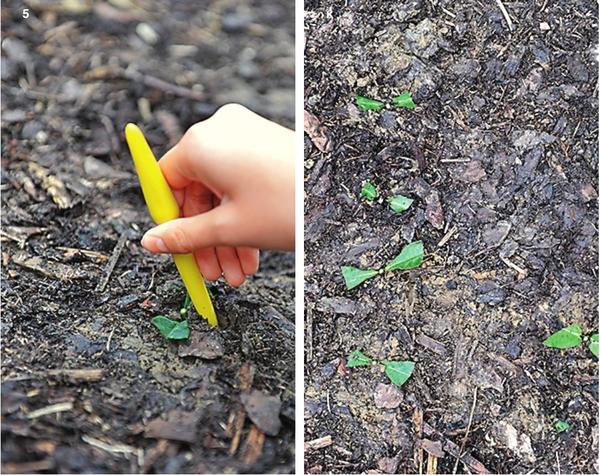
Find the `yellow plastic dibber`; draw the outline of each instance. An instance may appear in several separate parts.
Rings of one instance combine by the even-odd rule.
[[[125,129],[126,138],[134,163],[142,190],[150,215],[156,224],[160,224],[180,217],[180,211],[177,202],[141,130],[135,124],[129,123]],[[202,275],[192,254],[173,254],[174,261],[195,308],[199,315],[206,319],[211,327],[218,326],[218,321]]]

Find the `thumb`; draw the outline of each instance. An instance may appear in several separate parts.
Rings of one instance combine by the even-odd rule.
[[[230,245],[231,230],[233,222],[233,210],[230,205],[221,205],[207,212],[190,217],[181,218],[166,222],[147,231],[143,237],[141,243],[144,248],[153,253],[168,253],[172,254],[189,253],[202,248],[225,245]]]

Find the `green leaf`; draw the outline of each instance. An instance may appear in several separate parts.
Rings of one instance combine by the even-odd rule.
[[[187,339],[189,336],[189,328],[187,320],[179,321],[175,321],[163,316],[157,316],[152,319],[152,322],[155,326],[165,338],[176,340]]]
[[[386,265],[385,270],[387,272],[399,269],[410,269],[418,267],[422,264],[424,253],[424,249],[422,241],[416,241],[409,244],[402,249],[399,255]]]
[[[556,432],[559,433],[563,432],[567,430],[571,427],[570,424],[564,421],[557,421],[554,426]]]
[[[408,108],[412,109],[415,108],[415,103],[414,103],[412,98],[410,92],[406,91],[404,91],[401,95],[397,96],[392,99],[392,103],[397,106],[400,107]]]
[[[598,333],[594,333],[596,334],[591,335],[590,339],[589,348],[592,353],[597,357],[598,357],[599,353],[599,337]]]
[[[351,289],[359,285],[368,279],[378,274],[378,271],[370,269],[365,270],[350,266],[342,266],[341,268],[347,289]]]
[[[411,376],[415,366],[415,362],[409,361],[383,361],[382,363],[385,367],[385,372],[388,377],[394,384],[398,386],[402,386]]]
[[[378,192],[374,185],[367,181],[363,185],[361,192],[361,197],[364,197],[371,201],[377,198],[378,196]]]
[[[360,109],[364,111],[373,110],[378,110],[382,109],[385,105],[383,102],[376,100],[357,95],[356,97],[356,101]]]
[[[346,367],[351,368],[361,366],[366,366],[372,364],[372,360],[361,352],[355,349],[348,357]]]
[[[397,213],[401,213],[409,209],[414,200],[409,198],[402,195],[396,195],[387,199],[391,209]]]
[[[575,347],[582,343],[582,328],[577,324],[573,324],[556,332],[546,339],[543,343],[545,346],[562,349]]]

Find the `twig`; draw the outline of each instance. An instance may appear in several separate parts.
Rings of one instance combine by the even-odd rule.
[[[561,475],[560,459],[559,458],[558,452],[555,452],[557,464],[557,471],[558,475]]]
[[[72,400],[67,402],[64,402],[51,405],[33,411],[27,414],[27,419],[33,419],[47,415],[56,413],[60,412],[69,411],[73,409],[73,404]]]
[[[106,351],[109,352],[110,352],[110,346],[113,334],[114,334],[116,327],[115,325],[110,333],[107,340],[106,347]]]
[[[464,450],[467,440],[471,427],[476,406],[477,396],[477,386],[475,386],[473,397],[473,401],[469,417],[469,419],[466,431],[458,453],[456,456],[456,461],[453,470],[453,474],[457,474],[458,465]]]
[[[86,435],[82,435],[82,440],[92,446],[110,453],[115,454],[132,454],[136,455],[138,464],[139,466],[143,466],[144,462],[143,455],[143,449],[130,446],[125,444],[117,443],[112,440],[110,444],[98,439]]]
[[[500,256],[500,258],[506,265],[514,270],[519,274],[526,276],[527,274],[527,270],[520,267],[511,261],[507,258]]]
[[[437,245],[438,248],[443,246],[450,240],[457,230],[458,229],[456,225],[454,225],[443,237],[439,242]]]
[[[443,450],[456,457],[460,452],[459,446],[441,434],[428,424],[424,422],[423,427],[425,435],[431,436],[434,435],[443,441]],[[469,466],[473,470],[477,473],[482,474],[490,474],[491,472],[478,460],[469,454],[467,452],[460,457],[462,462]]]
[[[51,377],[58,378],[63,377],[74,383],[85,382],[96,382],[101,380],[104,374],[104,370],[99,368],[84,368],[82,369],[58,369],[50,370],[46,373],[47,377]]]
[[[97,285],[96,290],[102,292],[105,288],[115,267],[118,260],[122,251],[128,236],[128,232],[123,232],[120,237],[106,266],[104,272],[102,279]]]
[[[332,435],[328,435],[323,437],[311,440],[304,443],[304,451],[316,450],[327,447],[333,444],[333,440],[331,436]]]
[[[129,69],[122,71],[122,76],[130,80],[141,83],[149,87],[157,89],[178,96],[187,98],[198,101],[203,101],[206,99],[205,95],[196,91],[174,84],[168,82],[153,76],[141,73],[133,69]]]
[[[440,163],[468,163],[472,160],[470,159],[442,159],[441,158]]]
[[[509,14],[502,1],[503,0],[497,0],[497,3],[507,23],[508,27],[511,32],[514,31],[514,26]]]

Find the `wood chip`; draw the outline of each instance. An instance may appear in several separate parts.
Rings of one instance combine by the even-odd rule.
[[[438,440],[435,441],[430,439],[421,439],[416,441],[427,453],[432,455],[438,458],[443,458],[445,454],[442,446],[442,442]]]
[[[460,449],[458,445],[446,438],[427,423],[424,423],[423,429],[425,434],[429,436],[435,436],[440,440],[442,440],[442,449],[446,452],[455,457],[460,457],[460,461],[467,465],[472,470],[480,474],[489,474],[491,473],[483,464],[468,453],[460,454]]]
[[[418,343],[436,353],[443,356],[446,354],[446,349],[444,345],[436,340],[431,338],[424,334],[419,334],[416,339]]]
[[[120,237],[107,264],[104,270],[103,276],[97,286],[95,290],[101,292],[103,292],[110,278],[122,251],[124,247],[128,236],[128,232],[123,232]]]
[[[54,202],[61,209],[66,209],[72,207],[72,202],[64,184],[59,178],[54,175],[51,175],[48,170],[34,162],[30,162],[28,165],[29,170],[41,184],[42,188],[48,193]]]
[[[88,274],[84,271],[78,268],[73,267],[57,262],[48,260],[42,257],[30,255],[23,251],[22,251],[12,255],[12,261],[19,266],[39,273],[47,277],[64,281],[87,278]]]
[[[265,438],[265,434],[255,426],[252,426],[242,449],[242,459],[245,464],[251,465],[256,463],[262,455]]]
[[[32,236],[38,234],[44,233],[48,228],[42,227],[16,226],[4,226],[2,230],[0,230],[0,235],[3,241],[9,239],[15,241],[21,249],[23,249],[27,240]]]
[[[281,399],[277,396],[271,396],[259,390],[253,390],[251,393],[241,393],[241,400],[250,419],[256,425],[264,432],[269,435],[274,436],[278,434],[281,427],[281,422],[279,416],[281,408]]]
[[[60,378],[65,378],[75,383],[86,382],[96,382],[101,380],[104,375],[104,369],[97,369],[91,368],[89,369],[60,369],[50,370],[46,373],[49,377]]]
[[[1,466],[1,473],[23,474],[38,473],[50,471],[54,468],[54,459],[50,457],[39,461],[18,463],[3,463]]]
[[[199,414],[195,413],[178,410],[172,410],[166,415],[166,419],[160,418],[153,419],[145,426],[144,433],[146,437],[161,439],[166,439],[190,443],[195,443],[197,440],[197,423],[199,419]]]
[[[324,153],[328,153],[333,149],[333,145],[328,136],[327,128],[323,126],[318,118],[313,114],[305,110],[304,113],[304,130],[318,150]]]
[[[333,444],[333,440],[330,434],[326,436],[322,437],[308,441],[304,443],[304,450],[307,451],[316,450],[324,448],[329,446]]]

